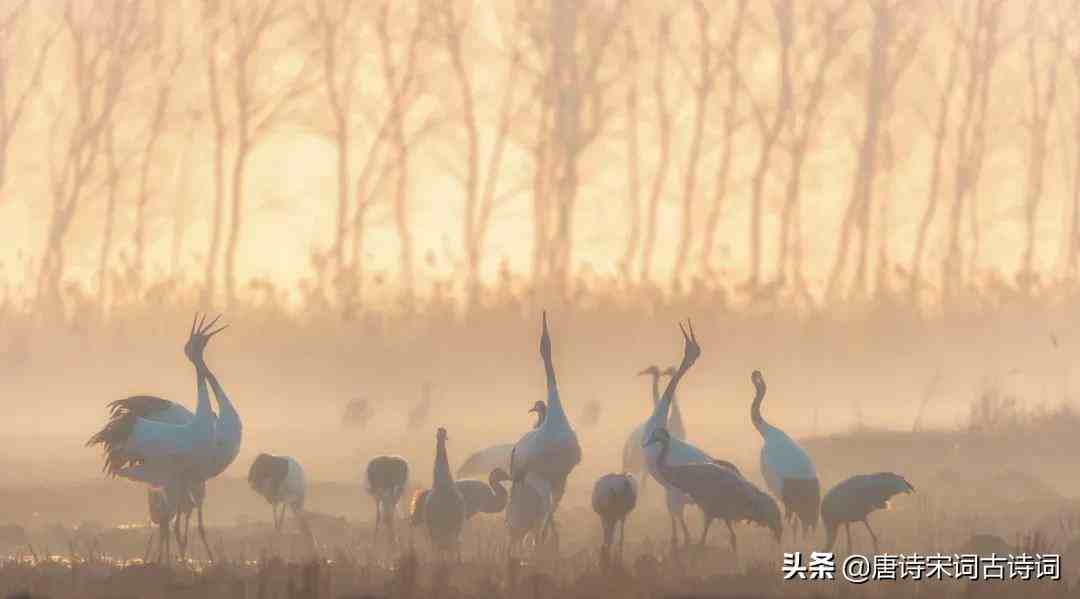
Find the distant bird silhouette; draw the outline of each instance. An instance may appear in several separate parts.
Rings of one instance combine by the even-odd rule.
[[[262,453],[257,456],[249,470],[248,479],[250,487],[270,504],[273,511],[275,529],[281,533],[284,524],[286,509],[291,509],[296,520],[312,551],[317,551],[317,544],[303,510],[306,492],[306,480],[302,466],[292,457]]]
[[[408,463],[403,457],[384,455],[373,458],[368,464],[366,470],[367,489],[374,499],[376,508],[376,518],[373,539],[373,544],[377,543],[380,524],[386,525],[391,544],[396,544],[396,539],[394,525],[397,505],[408,483],[409,469]]]
[[[455,484],[449,465],[446,443],[448,438],[446,429],[440,427],[437,432],[435,464],[433,474],[433,483],[429,492],[424,496],[422,509],[423,521],[432,544],[437,550],[456,552],[460,560],[460,536],[466,517],[466,508],[464,498]],[[420,491],[414,498],[414,507],[412,512],[416,513],[416,503],[424,492]]]
[[[602,404],[596,400],[589,400],[581,411],[580,420],[582,426],[588,428],[592,428],[599,422],[602,412]]]
[[[670,484],[691,497],[703,512],[705,524],[699,544],[704,547],[711,522],[715,519],[724,520],[729,531],[732,550],[737,553],[736,535],[732,526],[733,522],[747,521],[771,528],[777,543],[781,538],[782,526],[779,508],[774,499],[733,470],[711,463],[699,463],[673,466],[666,463],[671,445],[671,437],[665,428],[655,429],[646,445],[660,445],[660,455],[657,462],[659,475],[658,480]]]
[[[600,477],[594,485],[591,501],[594,512],[600,516],[603,531],[602,558],[606,564],[610,556],[610,551],[617,528],[619,533],[618,554],[622,557],[625,538],[625,522],[627,517],[637,504],[637,484],[632,474],[626,473],[618,474],[612,473]]]
[[[876,554],[878,551],[878,540],[867,520],[870,513],[880,509],[887,509],[890,498],[902,493],[914,493],[914,487],[902,476],[888,471],[874,474],[857,475],[840,482],[825,495],[821,505],[821,515],[827,534],[827,551],[831,550],[835,542],[839,526],[844,524],[847,536],[848,552],[852,551],[850,523],[862,521],[871,537]]]
[[[348,427],[363,428],[368,424],[373,415],[373,409],[370,402],[366,399],[362,398],[357,398],[350,401],[346,406],[343,417],[343,424]]]
[[[421,388],[421,397],[409,412],[407,425],[410,430],[417,430],[426,424],[429,416],[431,405],[431,382],[424,382]]]
[[[455,476],[461,478],[475,476],[482,476],[496,468],[510,469],[510,457],[514,447],[515,443],[507,443],[492,446],[472,453],[458,469]],[[537,400],[528,413],[537,413],[537,420],[533,428],[538,428],[544,421],[547,411],[547,404],[541,400]]]
[[[751,408],[751,419],[764,441],[760,455],[761,471],[769,489],[785,506],[786,518],[790,521],[798,518],[806,535],[817,527],[821,497],[820,486],[815,468],[807,452],[783,431],[765,421],[760,407],[766,392],[765,381],[760,371],[755,370],[750,377],[756,389]],[[798,528],[792,527],[793,536],[797,536]]]

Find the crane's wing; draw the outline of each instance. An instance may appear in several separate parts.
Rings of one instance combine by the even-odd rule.
[[[515,444],[507,443],[492,446],[472,453],[458,469],[455,475],[456,477],[485,476],[494,468],[499,467],[510,470],[510,458]]]
[[[124,451],[136,458],[144,460],[181,460],[192,453],[197,449],[191,429],[186,426],[161,422],[138,417],[134,417],[131,434],[123,444]]]
[[[184,406],[172,401],[155,396],[139,395],[111,402],[108,406],[111,418],[117,418],[127,413],[150,420],[174,424],[189,424],[194,418],[194,414]]]

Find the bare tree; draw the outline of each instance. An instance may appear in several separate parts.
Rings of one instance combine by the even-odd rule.
[[[140,46],[140,3],[127,0],[112,0],[89,7],[69,0],[63,14],[64,30],[70,40],[71,93],[74,99],[75,113],[68,118],[53,119],[52,144],[53,154],[49,160],[52,203],[45,248],[39,273],[38,296],[46,305],[58,310],[61,306],[61,287],[66,267],[65,240],[76,212],[93,180],[103,148],[103,137],[125,84],[132,62]]]
[[[709,9],[702,0],[694,0],[692,4],[695,15],[698,39],[696,73],[686,73],[694,91],[694,112],[689,153],[683,181],[681,209],[681,223],[679,240],[672,275],[672,289],[678,289],[687,261],[693,241],[693,211],[697,182],[697,172],[702,153],[702,146],[709,100],[714,88],[714,81],[723,62],[715,57],[715,49],[710,39],[711,19]]]
[[[1067,226],[1064,250],[1064,267],[1067,280],[1074,286],[1080,274],[1080,93],[1073,100],[1071,137],[1073,141],[1073,152],[1071,184],[1071,206],[1069,222]],[[1080,46],[1066,48],[1075,86],[1080,90]],[[1073,28],[1080,24],[1080,2],[1074,0],[1068,7]]]
[[[738,66],[741,54],[743,34],[746,28],[748,0],[737,0],[727,40],[723,50],[724,64],[728,71],[727,88],[723,116],[722,153],[716,174],[712,203],[705,222],[700,258],[701,269],[705,272],[711,272],[716,230],[718,226],[723,205],[728,193],[735,150],[736,137],[746,121],[739,112],[739,101],[742,93]]]
[[[924,29],[919,17],[906,0],[867,0],[873,16],[873,28],[870,38],[870,62],[867,68],[863,132],[859,144],[859,155],[852,193],[842,221],[840,243],[826,289],[826,297],[830,302],[838,299],[851,247],[852,230],[857,228],[859,236],[855,270],[851,288],[859,296],[866,292],[870,237],[870,219],[874,194],[874,182],[878,169],[882,131],[896,85],[916,54]]]
[[[548,237],[537,243],[545,249],[544,270],[547,280],[560,295],[566,288],[572,264],[574,220],[580,183],[580,163],[585,152],[602,131],[610,116],[606,106],[610,84],[602,76],[602,67],[621,17],[625,12],[629,0],[616,0],[611,7],[598,3],[581,4],[570,0],[547,0],[545,11],[532,5],[533,40],[543,65],[540,76],[547,83],[540,121],[548,126],[544,130],[546,153],[540,166],[551,176],[552,188],[536,198],[545,203],[533,211],[544,220],[537,224],[537,232]]]
[[[0,200],[8,176],[8,153],[11,143],[24,116],[28,100],[39,86],[44,65],[50,49],[60,31],[59,27],[48,33],[38,49],[31,51],[28,63],[23,64],[28,68],[24,77],[16,77],[16,67],[21,57],[18,50],[30,33],[30,0],[16,1],[0,12]]]
[[[950,115],[958,79],[960,56],[963,44],[956,37],[950,35],[951,40],[944,82],[938,83],[935,77],[937,113],[936,122],[931,126],[934,139],[927,197],[927,203],[919,222],[917,236],[909,274],[909,300],[912,305],[917,305],[919,298],[919,291],[924,285],[922,270],[924,257],[930,229],[936,216],[940,201],[943,172],[945,147],[949,137]]]
[[[411,308],[414,298],[413,249],[408,188],[409,178],[410,147],[415,135],[407,126],[408,117],[416,103],[420,82],[417,72],[419,49],[424,29],[424,11],[418,7],[413,15],[402,58],[395,57],[391,31],[391,2],[384,0],[379,6],[375,24],[379,45],[379,56],[384,85],[395,102],[389,109],[387,136],[392,149],[394,182],[393,205],[395,228],[399,241],[399,263],[402,292],[407,308]]]
[[[976,217],[976,192],[986,149],[986,135],[991,77],[998,59],[1011,36],[1003,34],[1000,25],[1003,0],[970,0],[960,4],[961,20],[953,23],[952,32],[963,45],[963,63],[966,74],[962,96],[962,111],[955,130],[956,145],[954,182],[948,230],[948,248],[943,260],[941,292],[943,305],[947,305],[955,298],[957,290],[964,285],[963,252],[961,241],[962,222],[966,202],[970,199],[971,231],[973,244],[968,271],[972,270],[978,253],[979,229]]]
[[[467,63],[464,44],[469,24],[469,14],[450,1],[432,7],[431,11],[436,17],[439,37],[450,59],[451,69],[460,92],[461,102],[461,125],[466,138],[464,190],[465,194],[462,218],[462,237],[466,262],[466,306],[471,309],[478,303],[481,286],[481,270],[486,238],[496,201],[503,158],[509,134],[517,115],[515,98],[522,69],[521,56],[515,48],[511,52],[507,73],[498,86],[501,91],[495,131],[486,166],[482,176],[480,132],[474,77]]]
[[[760,283],[762,267],[762,217],[766,177],[770,168],[772,154],[781,133],[791,105],[791,53],[795,26],[793,0],[774,0],[772,5],[777,31],[778,48],[777,77],[778,81],[777,92],[778,96],[770,116],[767,112],[765,106],[747,89],[760,139],[758,156],[751,181],[751,214],[749,231],[751,260],[748,287],[752,293],[756,292]]]
[[[1065,18],[1058,18],[1052,30],[1048,31],[1049,9],[1045,2],[1033,2],[1029,4],[1025,30],[1026,42],[1027,75],[1029,91],[1029,112],[1025,120],[1029,143],[1024,210],[1026,231],[1026,243],[1016,282],[1024,293],[1030,292],[1036,278],[1034,266],[1036,227],[1039,206],[1042,200],[1049,138],[1049,127],[1057,97],[1058,79],[1058,68],[1064,50],[1065,32]],[[1039,50],[1045,41],[1049,44],[1048,52]]]
[[[337,202],[335,236],[332,255],[339,273],[348,265],[346,247],[350,225],[350,191],[351,169],[350,165],[352,136],[354,125],[352,116],[354,95],[357,89],[356,80],[361,53],[355,50],[356,26],[356,3],[346,1],[316,0],[314,4],[314,12],[308,16],[308,25],[316,39],[322,61],[321,82],[332,117],[331,134],[337,150],[336,176],[337,180]]]
[[[854,28],[845,22],[855,0],[843,0],[830,4],[824,2],[808,4],[805,20],[809,25],[810,47],[796,53],[793,63],[791,85],[798,90],[794,94],[792,115],[787,124],[787,138],[784,142],[790,164],[781,213],[780,242],[776,271],[778,282],[790,281],[802,298],[810,298],[803,270],[804,249],[801,234],[800,200],[804,165],[824,114],[822,103],[829,80],[830,69],[841,55],[854,32]]]
[[[170,10],[164,1],[158,0],[153,4],[149,25],[149,75],[153,95],[147,127],[138,161],[138,188],[135,205],[133,241],[134,249],[134,271],[138,286],[143,282],[145,274],[146,236],[147,226],[147,209],[154,194],[150,186],[150,179],[153,166],[159,157],[160,142],[167,129],[167,118],[173,98],[176,76],[183,61],[185,40],[180,15],[175,15],[174,32],[170,37],[168,17]]]
[[[667,93],[668,85],[667,81],[668,63],[670,56],[670,34],[672,15],[666,12],[661,14],[658,20],[657,43],[653,77],[653,93],[657,111],[656,119],[659,137],[657,146],[658,162],[651,184],[646,215],[640,274],[641,282],[646,284],[650,281],[657,229],[658,208],[666,182],[671,160],[671,140],[673,117]]]
[[[640,143],[639,88],[639,72],[641,59],[637,41],[637,36],[632,23],[629,19],[624,28],[624,45],[626,53],[627,75],[626,110],[627,171],[627,215],[630,223],[624,252],[619,264],[623,279],[628,284],[632,279],[631,271],[639,249],[641,233],[641,205],[640,201],[641,189]]]

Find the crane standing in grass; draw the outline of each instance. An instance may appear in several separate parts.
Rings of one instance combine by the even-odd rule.
[[[682,530],[684,545],[690,545],[690,535],[685,519],[684,508],[690,501],[679,489],[665,482],[658,474],[657,462],[660,452],[658,446],[645,443],[657,429],[666,428],[671,407],[677,387],[682,378],[699,357],[701,350],[694,335],[692,324],[688,322],[689,333],[679,324],[684,340],[684,356],[679,366],[672,375],[660,400],[643,426],[644,439],[642,449],[650,475],[665,486],[665,497],[671,522],[672,532],[671,542],[674,548],[678,545],[679,524]],[[678,438],[671,440],[668,460],[673,465],[682,465],[696,463],[712,463],[728,469],[740,475],[738,468],[729,462],[715,459],[696,447]]]
[[[658,479],[677,488],[692,498],[702,511],[705,523],[699,545],[704,547],[711,522],[715,519],[723,519],[729,531],[732,551],[737,554],[737,540],[732,524],[739,521],[748,521],[769,527],[778,543],[783,532],[779,509],[775,500],[735,471],[712,463],[698,463],[672,466],[667,461],[671,446],[672,438],[666,429],[661,428],[654,431],[647,441],[647,445],[660,445],[660,455],[657,462]]]
[[[617,474],[613,473],[602,476],[595,482],[591,500],[593,509],[601,518],[603,540],[601,554],[603,560],[606,564],[610,556],[610,549],[614,542],[614,536],[618,528],[619,537],[618,554],[622,557],[625,538],[625,520],[636,506],[638,493],[636,482],[633,475],[628,473]]]
[[[466,517],[465,501],[453,478],[448,459],[446,443],[448,438],[446,429],[440,427],[437,431],[436,454],[433,475],[433,483],[429,492],[418,491],[414,497],[412,512],[417,513],[417,503],[423,495],[423,505],[421,509],[424,523],[433,546],[440,551],[455,551],[460,561],[460,536]]]
[[[186,552],[187,534],[192,510],[198,514],[198,530],[208,557],[213,562],[213,556],[206,538],[203,516],[206,481],[219,475],[236,459],[242,440],[242,425],[239,415],[214,374],[206,365],[204,351],[210,339],[229,325],[211,330],[221,316],[208,323],[196,316],[183,352],[197,369],[197,406],[194,415],[183,405],[154,396],[141,395],[111,402],[109,419],[104,428],[89,439],[87,446],[102,445],[105,451],[105,471],[109,474],[148,484],[174,494],[170,500],[176,505],[189,505],[180,499],[182,494],[191,498],[194,508],[176,511],[175,535],[182,554]],[[207,382],[213,390],[220,414],[216,416],[210,406]],[[180,535],[180,517],[184,519],[184,535]]]
[[[484,513],[493,514],[502,512],[506,507],[508,500],[508,492],[501,482],[509,479],[509,475],[501,468],[495,468],[490,473],[487,482],[474,479],[468,479],[456,480],[454,484],[462,495],[465,507],[465,519],[468,520],[478,513]],[[424,506],[430,490],[418,490],[412,502],[411,513],[411,525],[416,526],[424,523],[423,519],[425,514]]]
[[[770,491],[781,500],[785,507],[785,516],[788,521],[798,519],[805,535],[815,529],[818,523],[821,498],[820,485],[815,468],[807,452],[783,431],[765,421],[761,413],[761,404],[766,392],[765,381],[760,371],[754,370],[751,376],[755,389],[755,396],[751,408],[751,421],[764,440],[760,455],[761,472]],[[797,537],[798,528],[793,526],[793,537]]]
[[[529,473],[522,479],[513,481],[505,514],[505,520],[509,537],[508,555],[512,557],[515,550],[525,544],[528,539],[537,540],[553,506],[553,495],[551,487],[547,480],[535,474]]]
[[[375,501],[376,516],[373,539],[373,544],[377,543],[380,525],[385,525],[392,545],[396,545],[395,526],[396,509],[408,481],[409,469],[408,463],[403,457],[397,456],[384,455],[373,458],[368,464],[366,470],[367,489]]]
[[[827,534],[827,551],[831,550],[836,540],[836,535],[841,524],[845,526],[849,554],[852,550],[852,540],[850,526],[851,522],[862,522],[870,535],[874,546],[874,552],[878,553],[878,540],[867,520],[870,513],[879,509],[888,509],[889,501],[898,494],[913,493],[915,489],[903,476],[889,472],[853,476],[837,484],[825,496],[821,505],[821,515]]]
[[[539,427],[528,432],[519,440],[512,452],[510,474],[515,482],[523,480],[528,474],[533,473],[547,480],[552,490],[552,508],[549,512],[544,527],[544,532],[551,531],[557,540],[559,535],[553,518],[564,494],[569,474],[581,462],[582,454],[577,436],[569,421],[560,398],[551,353],[551,343],[545,311],[542,316],[542,331],[539,348],[545,371],[548,395],[546,415]]]

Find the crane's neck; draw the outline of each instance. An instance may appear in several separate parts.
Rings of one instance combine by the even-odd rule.
[[[752,422],[761,435],[764,436],[773,428],[770,424],[766,422],[761,413],[761,406],[765,393],[765,388],[758,387],[755,392],[755,396],[752,403],[751,410],[751,418]]]
[[[673,437],[680,439],[685,439],[685,428],[679,405],[673,393],[672,399],[671,408],[668,424],[668,430]]]
[[[508,492],[500,480],[496,480],[495,473],[493,472],[489,476],[489,485],[494,493],[496,506],[495,507],[500,509],[505,507],[508,501]]]
[[[197,404],[195,414],[191,426],[204,432],[212,430],[212,424],[215,416],[211,407],[207,385],[207,373],[196,365],[197,385]]]
[[[660,399],[659,383],[660,375],[659,371],[652,373],[652,402],[655,407],[658,403]]]
[[[678,385],[686,371],[686,367],[680,366],[678,370],[674,373],[668,383],[660,400],[656,405],[651,420],[654,427],[666,427],[668,420],[672,402]]]
[[[211,386],[218,404],[220,416],[219,417],[219,431],[226,436],[226,441],[238,444],[241,438],[242,432],[242,425],[238,413],[223,389],[220,383],[214,374],[208,370],[206,376]]]
[[[544,357],[544,363],[548,396],[546,413],[540,425],[541,428],[545,428],[549,425],[562,425],[569,426],[569,422],[560,398],[556,378],[555,371],[550,357]]]
[[[436,456],[433,477],[433,488],[445,488],[452,487],[454,483],[449,466],[445,439],[437,439]]]
[[[661,445],[660,452],[657,458],[657,469],[658,473],[665,481],[669,481],[669,475],[670,467],[666,461],[670,450],[671,442],[669,437],[661,441]]]

